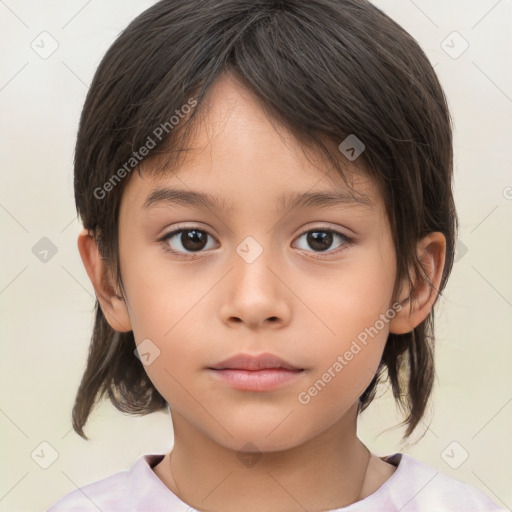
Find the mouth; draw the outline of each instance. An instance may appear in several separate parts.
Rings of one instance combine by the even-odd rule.
[[[209,368],[213,370],[241,370],[254,371],[272,369],[277,369],[293,371],[300,371],[305,369],[297,367],[277,356],[269,353],[264,353],[255,356],[248,354],[237,354]]]
[[[297,367],[273,354],[266,353],[256,356],[252,356],[248,354],[238,354],[219,363],[208,369],[216,380],[239,390],[260,392],[273,390],[295,381],[304,374],[305,369]]]

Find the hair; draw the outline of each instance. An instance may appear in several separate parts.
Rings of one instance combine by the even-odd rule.
[[[118,213],[123,191],[131,176],[127,163],[140,173],[137,149],[150,147],[144,162],[166,156],[168,163],[150,168],[154,176],[164,176],[185,150],[212,84],[226,72],[254,94],[269,117],[290,131],[297,140],[326,158],[347,183],[344,170],[350,163],[337,147],[351,133],[364,143],[366,149],[357,159],[358,168],[377,183],[383,197],[396,251],[397,271],[393,295],[396,300],[401,283],[407,279],[410,287],[419,277],[433,287],[416,254],[416,243],[427,234],[439,230],[446,238],[445,263],[435,305],[452,269],[458,221],[452,192],[453,156],[451,119],[444,92],[426,55],[412,36],[374,5],[365,0],[215,0],[160,0],[133,20],[107,51],[96,72],[86,98],[79,125],[74,162],[74,187],[77,212],[85,227],[94,238],[114,284],[124,292],[120,267],[118,240]],[[96,299],[94,326],[86,366],[75,400],[71,418],[74,430],[86,440],[83,428],[97,401],[106,395],[121,412],[140,415],[166,410],[169,406],[148,377],[140,360],[133,354],[136,346],[132,331],[119,333],[109,325]],[[410,332],[402,334],[389,333],[380,364],[373,379],[359,399],[358,412],[365,410],[375,397],[378,385],[389,380],[393,395],[404,416],[404,439],[410,436],[425,413],[434,383],[434,307],[426,318]],[[196,97],[193,109],[184,109],[192,96]],[[173,115],[179,122],[170,126]]]

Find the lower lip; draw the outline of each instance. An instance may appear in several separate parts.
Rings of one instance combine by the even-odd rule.
[[[246,391],[268,391],[273,390],[292,382],[300,377],[305,372],[302,370],[290,370],[279,368],[273,369],[251,370],[232,369],[211,370],[214,376],[218,379],[236,389]]]

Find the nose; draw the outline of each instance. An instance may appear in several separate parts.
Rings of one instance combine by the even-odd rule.
[[[226,277],[221,293],[220,312],[222,321],[232,327],[237,324],[245,324],[248,329],[273,328],[282,328],[290,322],[292,293],[280,267],[276,263],[269,251],[263,250],[260,255],[252,261],[241,256],[237,253],[231,260],[233,268]]]

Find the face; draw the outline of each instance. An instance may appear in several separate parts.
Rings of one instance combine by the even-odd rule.
[[[157,180],[142,168],[142,178],[134,171],[124,193],[119,215],[121,273],[127,296],[125,302],[136,342],[147,353],[145,370],[157,389],[168,402],[172,411],[219,444],[236,450],[249,441],[263,451],[287,449],[312,438],[340,421],[354,405],[375,374],[387,339],[396,266],[394,247],[383,201],[375,184],[360,173],[349,174],[354,188],[368,196],[368,203],[342,201],[323,205],[313,202],[291,208],[294,197],[306,193],[327,193],[342,197],[348,194],[342,178],[324,165],[306,157],[298,143],[284,131],[277,132],[251,95],[228,78],[219,79],[212,92],[209,114],[199,127],[190,150],[175,169]],[[283,377],[283,382],[265,389],[242,389],[212,367],[236,354],[256,355],[270,353],[302,371],[290,372],[267,370],[270,380]],[[163,188],[206,194],[218,199],[212,205],[177,200],[177,193],[154,192]]]

